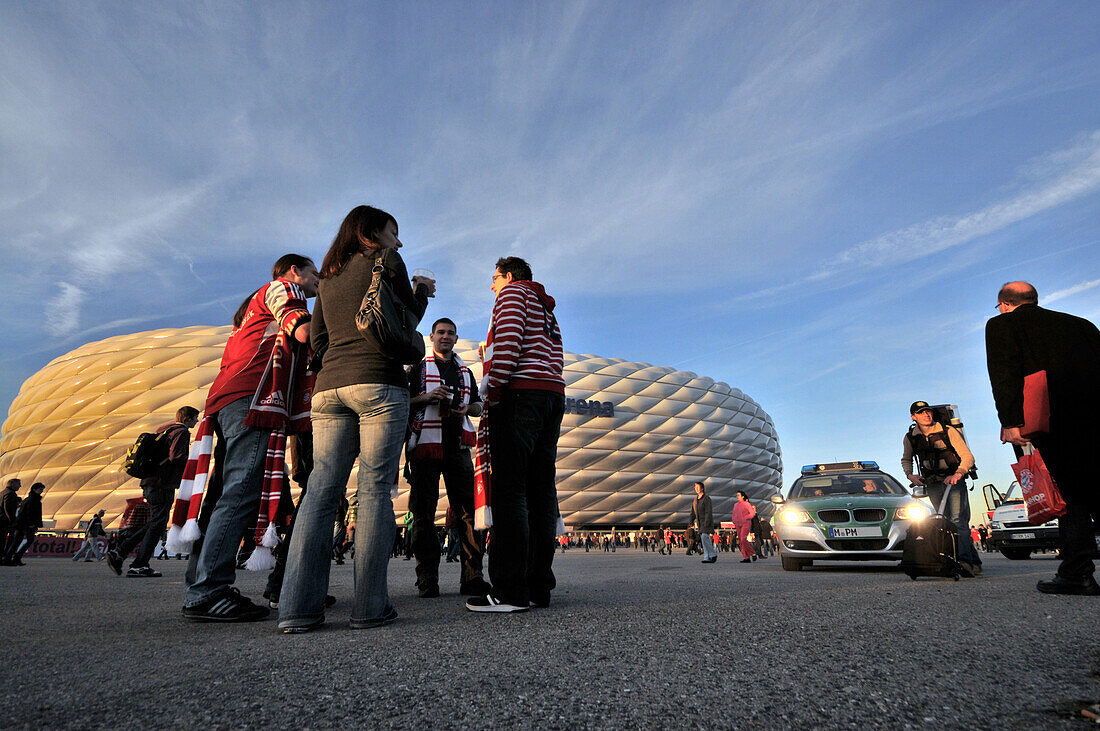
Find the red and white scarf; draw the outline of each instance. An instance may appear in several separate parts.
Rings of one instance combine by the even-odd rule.
[[[285,446],[287,433],[310,431],[310,407],[315,375],[308,367],[312,354],[308,346],[297,343],[284,326],[276,335],[271,357],[255,394],[244,422],[246,426],[270,431],[266,452],[260,505],[255,534],[256,547],[245,566],[250,570],[272,569],[276,563],[271,551],[278,543],[275,525],[285,474]],[[165,546],[171,553],[190,553],[193,542],[201,536],[198,519],[212,467],[213,439],[213,415],[208,415],[199,423],[177,495]]]
[[[439,403],[432,401],[421,407],[413,416],[407,454],[413,459],[443,459],[442,436],[442,422]],[[420,394],[428,393],[443,385],[434,354],[430,352],[422,362],[420,373]],[[453,353],[454,364],[460,375],[460,403],[468,407],[472,390],[473,377],[469,369],[457,353]],[[468,416],[463,416],[461,447],[473,447],[477,440],[472,422]]]
[[[490,435],[489,429],[491,408],[487,400],[483,406],[477,430],[474,460],[475,466],[475,493],[474,497],[475,517],[475,530],[484,530],[492,527],[491,474]],[[486,342],[482,350],[483,373],[487,374],[491,371],[493,348],[493,324],[491,320]]]

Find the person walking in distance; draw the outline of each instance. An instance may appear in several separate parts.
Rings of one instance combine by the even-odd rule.
[[[740,563],[749,563],[756,559],[750,538],[752,519],[756,515],[756,510],[744,491],[738,491],[736,495],[737,501],[734,506],[732,520],[737,532],[739,547],[743,558]]]
[[[701,563],[715,563],[717,559],[717,552],[714,546],[712,534],[713,530],[713,515],[711,498],[706,494],[703,482],[694,482],[694,488],[696,496],[692,505],[692,521],[700,537],[704,557]]]
[[[155,548],[163,533],[188,459],[190,436],[190,431],[198,423],[199,411],[188,405],[177,410],[174,422],[160,426],[155,433],[166,433],[168,441],[167,460],[155,474],[142,479],[140,483],[145,501],[149,504],[151,513],[149,521],[141,528],[119,543],[117,548],[108,552],[106,558],[108,565],[116,574],[121,575],[124,559],[136,547],[135,557],[126,573],[127,577],[147,578],[161,576],[160,572],[150,567],[149,562]]]
[[[45,489],[45,485],[39,481],[32,484],[29,494],[20,504],[15,517],[13,534],[3,558],[3,564],[13,566],[23,566],[22,557],[29,550],[37,530],[43,526],[42,511],[42,495]]]

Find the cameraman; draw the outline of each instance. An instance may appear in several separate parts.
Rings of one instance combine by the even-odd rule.
[[[935,510],[939,510],[945,493],[950,493],[942,512],[944,516],[956,525],[958,534],[958,557],[961,575],[972,578],[982,572],[981,560],[973,545],[969,526],[970,508],[964,476],[974,467],[975,461],[960,432],[954,427],[936,422],[932,409],[926,401],[916,401],[911,405],[910,414],[914,423],[903,439],[903,452],[901,463],[904,473],[913,484],[923,487]],[[913,466],[915,456],[919,475],[915,473]]]

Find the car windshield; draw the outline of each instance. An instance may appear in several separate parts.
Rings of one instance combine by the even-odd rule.
[[[872,474],[857,472],[826,475],[816,475],[801,477],[795,482],[790,491],[789,499],[823,497],[839,495],[863,495],[902,496],[907,494],[904,488],[894,479],[888,475],[881,473]]]

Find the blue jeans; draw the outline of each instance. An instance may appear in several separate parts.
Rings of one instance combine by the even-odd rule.
[[[250,428],[243,424],[252,398],[246,396],[227,405],[215,414],[219,432],[225,441],[226,449],[222,470],[223,489],[212,511],[196,566],[195,580],[187,589],[185,606],[194,606],[234,583],[236,558],[243,531],[257,516],[260,501],[263,476],[270,430]]]
[[[717,558],[717,552],[715,549],[712,535],[709,533],[700,531],[701,542],[704,558],[705,559]]]
[[[279,606],[279,627],[306,626],[323,615],[331,564],[333,528],[355,458],[359,460],[357,495],[358,503],[354,560],[354,595],[351,616],[352,625],[380,620],[392,607],[388,593],[387,574],[396,528],[391,492],[397,478],[409,409],[408,389],[386,384],[357,384],[315,393],[312,402],[314,465],[295,522]]]
[[[957,542],[959,560],[979,567],[982,562],[973,545],[969,524],[970,518],[970,507],[965,484],[961,481],[954,486],[948,486],[943,483],[934,483],[926,485],[926,493],[933,506],[933,510],[938,510],[944,494],[945,490],[950,490],[950,495],[947,500],[943,513],[945,517],[957,526],[958,536]]]

